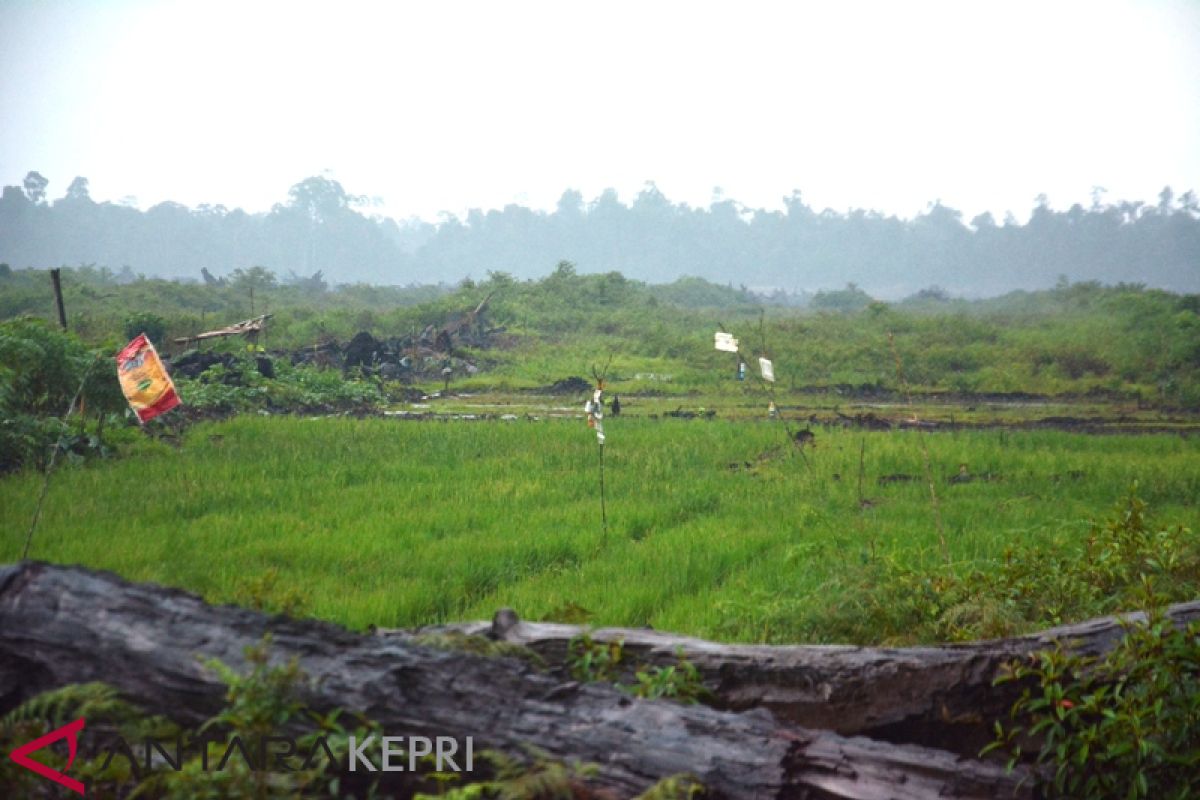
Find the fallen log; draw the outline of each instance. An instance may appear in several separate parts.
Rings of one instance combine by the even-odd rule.
[[[317,712],[338,707],[363,712],[390,735],[474,737],[476,749],[491,748],[518,755],[530,744],[556,758],[599,764],[593,787],[618,797],[633,797],[666,776],[689,772],[705,784],[711,798],[979,798],[1032,796],[1026,773],[936,750],[843,736],[782,724],[762,710],[743,713],[635,699],[609,686],[564,681],[517,659],[485,657],[422,647],[403,638],[358,635],[324,622],[292,620],[228,606],[211,607],[192,594],[152,585],[130,583],[112,574],[32,562],[0,567],[0,713],[40,691],[72,683],[101,680],[117,687],[131,703],[186,725],[200,722],[221,707],[225,686],[197,658],[217,658],[236,669],[245,668],[244,649],[271,633],[273,660],[296,658],[309,679],[302,699]]]
[[[565,671],[569,641],[586,632],[595,642],[623,641],[624,662],[629,671],[641,665],[665,666],[677,663],[681,654],[697,668],[717,707],[730,710],[767,708],[780,720],[810,728],[940,748],[972,757],[992,739],[992,721],[1004,717],[1022,689],[1016,682],[997,687],[992,684],[1005,665],[1060,642],[1082,654],[1097,656],[1111,649],[1124,636],[1124,624],[1145,620],[1143,613],[1104,617],[1009,639],[913,648],[884,648],[849,646],[787,646],[723,644],[644,629],[603,628],[594,630],[567,624],[524,622],[505,609],[492,621],[420,628],[417,634],[452,630],[525,646],[538,654],[547,664]],[[1200,600],[1171,606],[1167,613],[1179,626],[1200,619]],[[380,630],[376,635],[410,637],[413,632]]]

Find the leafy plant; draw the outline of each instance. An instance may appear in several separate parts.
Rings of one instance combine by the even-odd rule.
[[[59,330],[40,320],[20,318],[0,323],[0,472],[15,470],[28,463],[42,469],[55,448],[78,457],[107,454],[98,426],[91,435],[86,431],[82,417],[85,411],[100,418],[126,407],[114,371],[103,366],[111,356],[99,351],[90,351],[73,335]],[[78,392],[83,402],[75,408],[80,424],[72,430],[61,420]]]
[[[638,796],[634,800],[691,800],[704,794],[705,788],[702,782],[693,775],[686,773],[680,773],[662,779]]]
[[[696,666],[687,660],[681,648],[676,649],[678,661],[676,665],[645,667],[634,670],[635,683],[626,685],[618,682],[622,672],[624,653],[622,639],[605,642],[596,641],[586,632],[571,639],[568,645],[567,666],[573,678],[585,682],[608,682],[636,696],[647,699],[669,699],[686,704],[696,703],[708,695]]]
[[[163,317],[152,312],[139,312],[130,315],[124,319],[123,330],[126,341],[131,340],[143,332],[152,343],[160,347],[165,344],[167,327],[167,322]]]
[[[1025,757],[1030,741],[1036,749],[1032,759],[1042,768],[1043,789],[1048,796],[1084,800],[1119,797],[1183,800],[1200,792],[1200,623],[1176,628],[1157,605],[1144,624],[1130,624],[1122,641],[1101,660],[1067,652],[1060,648],[1039,653],[1029,663],[1016,664],[999,682],[1024,681],[1032,683],[1012,707],[1009,726],[996,722],[996,739],[986,750],[1007,750],[1010,766]]]
[[[619,639],[607,642],[596,641],[586,632],[571,639],[568,644],[567,666],[572,677],[583,682],[615,682],[619,676],[621,663],[623,656],[623,640]]]
[[[117,689],[103,682],[68,685],[38,694],[19,705],[0,720],[0,748],[7,752],[81,717],[87,719],[89,728],[116,728],[130,740],[151,736],[168,739],[177,735],[177,728],[162,717],[148,716],[121,698]],[[100,760],[81,757],[72,766],[70,775],[86,784],[92,797],[116,796],[120,787],[129,787],[135,781],[127,761],[115,758],[107,767]],[[44,786],[45,780],[9,759],[0,762],[0,783],[12,797],[33,797]],[[58,749],[46,749],[38,752],[36,759],[59,771],[65,770],[67,760]]]
[[[254,411],[289,412],[321,412],[376,409],[390,398],[377,382],[345,378],[337,371],[322,370],[309,366],[292,366],[282,359],[274,361],[274,377],[268,378],[261,374],[255,359],[241,352],[230,366],[217,362],[195,379],[178,378],[176,383],[189,408],[194,411],[229,413]]]
[[[696,667],[686,659],[681,648],[677,649],[678,664],[639,670],[635,672],[636,683],[627,689],[637,696],[648,699],[670,699],[686,704],[694,704],[710,696]]]
[[[540,749],[530,746],[526,749],[531,757],[528,762],[491,750],[480,753],[478,757],[491,765],[494,775],[490,780],[472,782],[465,785],[451,788],[438,795],[416,794],[414,800],[478,800],[485,798],[492,800],[573,800],[591,796],[586,787],[586,781],[598,773],[599,768],[596,764],[575,762],[565,763],[555,759]]]
[[[258,576],[244,579],[235,593],[235,601],[239,604],[258,610],[281,614],[293,617],[299,616],[309,605],[308,593],[294,585],[284,585],[280,580],[278,569],[269,568]]]
[[[221,738],[238,736],[244,741],[259,740],[293,728],[303,719],[316,728],[297,739],[298,752],[307,752],[323,737],[337,764],[345,763],[351,733],[360,738],[379,733],[377,726],[358,716],[351,732],[340,722],[345,713],[338,708],[326,714],[311,713],[298,697],[307,678],[295,661],[272,665],[270,657],[270,637],[245,651],[250,670],[243,674],[215,660],[204,662],[226,683],[226,705],[200,728],[201,733],[211,732],[218,740],[205,743],[209,765],[221,759]],[[289,771],[253,769],[241,758],[232,758],[219,770],[205,767],[201,755],[189,751],[179,770],[156,770],[137,775],[126,758],[98,758],[83,752],[71,769],[71,776],[86,783],[90,797],[149,797],[170,800],[265,798],[312,796],[340,796],[344,775],[331,768],[323,756],[313,766]],[[182,735],[179,729],[165,718],[148,715],[121,699],[116,689],[100,682],[66,686],[38,695],[0,719],[0,744],[6,752],[74,719],[85,716],[88,729],[113,730],[129,744],[147,738],[170,741]],[[34,796],[44,779],[6,759],[0,765],[0,782],[12,796]],[[37,756],[53,768],[65,768],[66,759],[52,749]],[[373,796],[373,783],[358,787],[365,796]]]

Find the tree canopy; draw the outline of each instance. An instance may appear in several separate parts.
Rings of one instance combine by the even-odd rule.
[[[999,224],[988,212],[965,222],[962,213],[936,200],[911,220],[862,209],[839,211],[809,207],[798,190],[785,198],[783,211],[751,209],[717,191],[707,209],[672,202],[650,182],[626,205],[611,188],[588,202],[578,190],[567,189],[551,212],[511,204],[502,209],[468,211],[464,219],[445,213],[437,223],[367,216],[362,200],[328,177],[308,177],[290,188],[289,201],[257,215],[213,204],[192,208],[166,201],[143,212],[126,204],[94,203],[88,178],[76,176],[60,199],[47,202],[48,179],[31,170],[20,187],[5,187],[0,202],[0,259],[18,268],[92,263],[154,276],[199,280],[203,270],[216,277],[258,266],[277,275],[321,276],[316,283],[433,284],[506,272],[519,280],[543,276],[566,259],[582,274],[618,272],[633,279],[665,283],[689,276],[790,293],[832,291],[853,283],[871,295],[898,298],[934,285],[952,294],[993,295],[1016,289],[1051,288],[1060,274],[1074,281],[1137,282],[1186,293],[1200,290],[1200,205],[1194,193],[1163,188],[1157,203],[1106,201],[1098,190],[1090,206],[1056,210],[1040,195],[1026,224],[1010,217]]]

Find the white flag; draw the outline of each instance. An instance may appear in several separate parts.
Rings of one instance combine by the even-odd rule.
[[[773,370],[773,365],[771,361],[765,358],[760,357],[759,362],[762,378],[767,381],[774,382],[775,378]]]
[[[594,391],[593,398],[586,403],[584,409],[587,415],[587,420],[588,426],[594,429],[596,433],[598,442],[602,446],[605,442],[605,436],[603,426],[603,412],[602,389],[598,388]]]
[[[723,332],[717,332],[715,335],[715,349],[720,351],[738,353],[738,340],[734,338],[731,334]]]

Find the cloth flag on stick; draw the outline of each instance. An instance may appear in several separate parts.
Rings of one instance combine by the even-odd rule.
[[[762,377],[765,381],[774,382],[775,378],[773,370],[773,365],[771,361],[765,358],[759,357],[759,364]]]
[[[605,435],[603,427],[603,392],[605,384],[604,377],[607,372],[608,364],[602,372],[598,372],[594,365],[592,371],[596,381],[596,387],[591,399],[586,402],[585,409],[588,426],[595,430],[598,443],[598,455],[600,502],[602,522],[604,534],[603,543],[607,545],[607,535],[608,531],[605,496],[604,467],[604,453]],[[613,361],[610,355],[609,364]]]
[[[598,388],[594,391],[593,398],[586,403],[584,409],[587,414],[587,422],[589,427],[593,428],[596,432],[598,443],[602,446],[605,442],[605,436],[603,428],[603,411],[602,388]]]
[[[715,349],[719,351],[730,352],[734,353],[738,352],[738,340],[728,333],[724,332],[715,332]]]
[[[179,396],[154,347],[143,332],[136,337],[119,352],[116,358],[119,381],[124,395],[137,416],[140,423],[144,423],[180,405]]]

